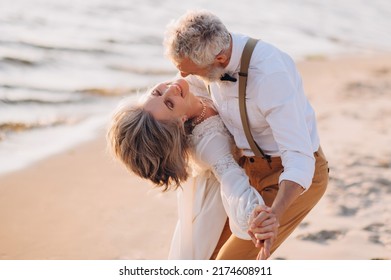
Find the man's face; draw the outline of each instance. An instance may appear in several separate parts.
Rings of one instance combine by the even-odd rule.
[[[224,69],[219,63],[215,62],[212,64],[205,67],[200,67],[188,58],[184,58],[179,62],[174,62],[177,69],[179,70],[182,77],[185,77],[189,75],[195,75],[208,82],[213,82],[219,80],[220,78],[224,73]]]

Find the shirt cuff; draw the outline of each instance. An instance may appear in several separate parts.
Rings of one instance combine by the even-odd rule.
[[[285,169],[283,173],[280,175],[279,180],[279,185],[283,180],[287,180],[292,181],[298,184],[303,188],[304,188],[304,192],[308,190],[311,186],[314,173],[312,172],[310,176],[309,173],[299,169],[293,168],[288,168],[290,169]]]

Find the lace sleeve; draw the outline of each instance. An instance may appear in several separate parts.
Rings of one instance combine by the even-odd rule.
[[[221,187],[221,196],[226,213],[229,217],[230,227],[233,234],[242,239],[250,240],[250,238],[247,232],[248,228],[248,220],[254,208],[260,204],[265,204],[259,193],[249,184],[249,180],[243,169],[236,162],[231,152],[231,141],[230,137],[226,131],[213,125],[213,129],[204,130],[195,136],[203,135],[194,139],[196,156],[200,159],[199,160],[211,169],[220,183]]]
[[[226,172],[233,168],[236,168],[237,164],[231,154],[227,154],[227,155],[219,159],[213,164],[212,168],[216,176],[220,180]]]
[[[263,200],[259,193],[249,184],[249,180],[243,169],[238,165],[231,154],[218,160],[213,166],[213,171],[221,184],[221,193],[223,204],[230,219],[229,219],[231,231],[238,237],[244,239],[250,239],[247,232],[249,219],[253,211],[256,206],[264,204]]]

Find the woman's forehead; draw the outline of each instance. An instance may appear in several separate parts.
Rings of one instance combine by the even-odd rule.
[[[151,95],[146,101],[143,106],[143,109],[148,112],[157,120],[164,120],[168,118],[169,111],[167,107],[164,103],[164,99],[160,96],[155,96]]]

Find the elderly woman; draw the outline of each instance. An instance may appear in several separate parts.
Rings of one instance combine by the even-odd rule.
[[[231,137],[217,113],[210,100],[195,95],[190,92],[188,83],[183,78],[172,82],[157,84],[139,104],[122,104],[115,113],[108,134],[108,142],[116,157],[132,172],[140,177],[148,179],[165,190],[172,188],[178,189],[178,214],[179,218],[173,238],[169,255],[169,259],[219,259],[219,252],[229,238],[252,239],[260,250],[258,258],[267,259],[270,254],[270,240],[275,238],[278,225],[274,214],[266,207],[260,194],[250,186],[248,178],[243,169],[237,164],[232,153],[232,144]],[[180,185],[191,177],[193,184]],[[229,226],[230,234],[222,234],[225,230]]]

